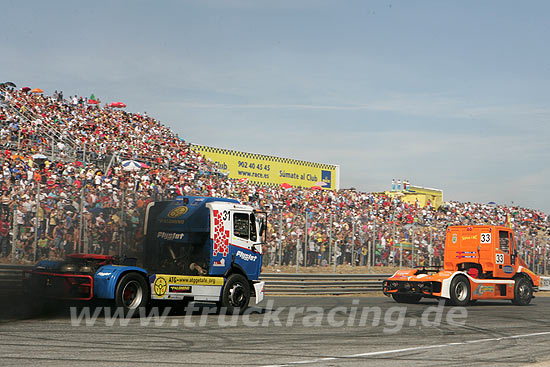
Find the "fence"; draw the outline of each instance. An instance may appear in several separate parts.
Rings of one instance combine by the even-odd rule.
[[[270,214],[271,232],[264,250],[264,264],[270,266],[285,266],[308,267],[321,265],[332,269],[335,274],[338,265],[362,266],[368,274],[371,266],[393,266],[406,267],[443,265],[444,244],[448,222],[437,219],[429,210],[425,211],[426,215],[399,219],[395,212],[400,203],[392,203],[382,218],[368,206],[353,213],[345,210],[327,211],[318,208],[311,210],[303,208],[281,207],[274,207]],[[545,275],[550,268],[550,238],[545,231],[516,230],[517,251],[533,271]],[[464,219],[463,224],[471,225],[480,224],[473,219]]]
[[[370,292],[377,292],[382,290],[382,281],[390,276],[390,274],[296,274],[269,273],[261,275],[261,279],[266,281],[265,293],[268,295],[280,294],[295,295],[335,295],[354,294]]]
[[[442,262],[442,247],[444,240],[446,227],[435,223],[431,217],[421,218],[412,223],[405,223],[395,218],[393,213],[382,219],[375,216],[367,209],[359,210],[360,215],[351,215],[345,211],[297,210],[289,208],[274,208],[270,218],[272,226],[272,235],[264,251],[264,265],[280,265],[311,266],[322,265],[335,267],[341,265],[364,266],[368,269],[374,265],[393,266],[440,265]]]

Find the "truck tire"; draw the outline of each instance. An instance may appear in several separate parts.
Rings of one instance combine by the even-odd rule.
[[[242,274],[231,274],[227,280],[222,291],[221,306],[228,314],[239,313],[243,313],[248,306],[250,299],[250,286],[247,279]]]
[[[124,275],[118,282],[115,293],[115,306],[123,309],[124,316],[139,316],[138,309],[146,307],[149,301],[149,290],[144,277],[137,273],[133,272]]]
[[[513,304],[523,306],[528,305],[533,297],[533,288],[530,280],[523,276],[515,279],[514,293],[514,297],[512,301]]]
[[[392,294],[392,297],[396,302],[401,303],[415,304],[419,302],[422,297],[417,295]]]
[[[470,284],[467,278],[463,276],[459,275],[454,278],[451,283],[450,290],[450,304],[456,306],[466,306],[470,302],[471,294],[471,289]]]

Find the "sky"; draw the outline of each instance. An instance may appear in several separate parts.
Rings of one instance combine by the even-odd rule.
[[[545,186],[550,184],[550,1],[314,1],[310,0],[276,1],[248,0],[222,1],[41,1],[4,1],[0,15],[0,80],[43,89],[47,95],[61,89],[65,96],[93,94],[104,102],[124,101],[129,112],[147,112],[191,143],[339,165],[341,188],[353,187],[368,192],[391,189],[391,179],[406,179],[413,185],[443,189],[445,200],[524,206],[550,213],[550,196]]]

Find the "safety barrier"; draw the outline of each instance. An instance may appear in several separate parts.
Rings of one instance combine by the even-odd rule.
[[[4,295],[8,294],[13,295],[20,294],[22,291],[23,270],[29,270],[33,267],[22,265],[0,265],[0,295]]]
[[[382,291],[382,281],[392,275],[389,274],[295,274],[273,273],[266,273],[261,275],[261,279],[266,281],[265,291],[266,295],[282,294],[295,295],[334,295],[355,294]]]

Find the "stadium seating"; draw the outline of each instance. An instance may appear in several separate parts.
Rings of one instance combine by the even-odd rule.
[[[0,203],[0,254],[7,260],[13,253],[18,262],[31,262],[38,258],[58,258],[67,253],[84,251],[109,254],[139,254],[145,208],[148,202],[181,194],[232,197],[269,212],[268,241],[264,248],[264,265],[294,264],[297,259],[305,266],[325,265],[330,263],[366,265],[372,248],[371,265],[413,265],[440,264],[446,225],[455,224],[505,224],[508,218],[520,238],[524,258],[536,266],[542,266],[546,253],[544,238],[549,237],[548,214],[532,209],[473,203],[447,202],[437,210],[429,206],[421,208],[389,198],[382,194],[345,190],[335,191],[294,188],[284,190],[273,187],[261,187],[228,178],[169,128],[146,114],[131,113],[99,104],[89,104],[86,98],[74,96],[65,99],[59,91],[50,96],[25,92],[4,86],[0,88],[0,181],[2,185]],[[119,162],[124,160],[134,160],[143,164],[141,169],[126,172]],[[401,243],[409,243],[400,256]],[[35,242],[39,245],[36,256],[33,249]],[[39,194],[37,182],[41,182]]]

